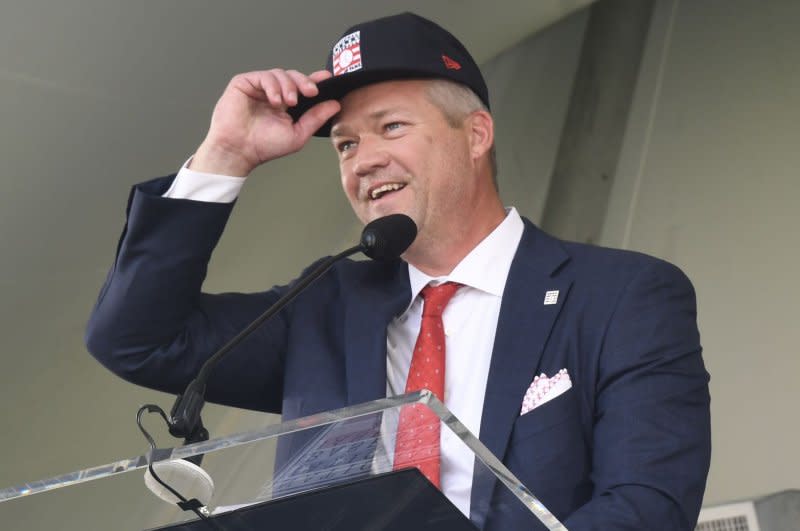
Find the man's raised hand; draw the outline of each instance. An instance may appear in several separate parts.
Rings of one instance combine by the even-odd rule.
[[[267,71],[251,72],[237,75],[230,82],[215,107],[207,136],[197,151],[191,163],[191,169],[202,172],[234,176],[246,176],[258,165],[300,150],[307,142],[314,132],[339,111],[340,104],[333,100],[324,101],[312,107],[295,123],[285,110],[298,102],[298,95],[312,97],[318,94],[317,83],[332,76],[327,70],[317,71],[307,76],[295,70],[272,69]]]

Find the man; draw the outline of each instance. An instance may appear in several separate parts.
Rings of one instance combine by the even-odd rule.
[[[425,326],[429,285],[455,282],[451,300],[440,303],[445,337],[446,356],[441,393],[446,404],[570,529],[692,529],[699,510],[710,458],[708,377],[701,358],[693,289],[676,267],[643,255],[557,241],[501,205],[494,181],[493,125],[486,86],[477,66],[461,43],[443,29],[415,15],[405,14],[355,25],[335,44],[326,70],[307,75],[291,70],[276,69],[235,76],[216,105],[208,134],[189,164],[175,176],[135,186],[117,258],[88,325],[87,344],[94,355],[115,372],[136,383],[179,394],[209,355],[279,297],[284,287],[255,295],[200,293],[207,263],[245,176],[259,165],[301,149],[313,134],[329,135],[338,154],[343,188],[356,214],[365,223],[390,213],[406,213],[418,224],[418,236],[399,262],[341,262],[218,366],[208,388],[209,400],[280,413],[287,419],[405,392],[418,372],[417,334]],[[539,525],[473,473],[473,462],[442,436],[441,469],[430,476],[461,510],[486,529],[529,529]]]

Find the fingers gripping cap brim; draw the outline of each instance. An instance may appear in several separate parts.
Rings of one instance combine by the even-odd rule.
[[[333,77],[318,83],[318,95],[310,98],[301,96],[295,106],[286,110],[295,122],[308,110],[316,104],[329,100],[340,100],[350,92],[359,88],[372,84],[391,80],[430,79],[440,77],[430,73],[410,70],[375,70],[353,73],[343,76]],[[328,137],[335,118],[334,117],[317,130],[313,135],[319,137]]]

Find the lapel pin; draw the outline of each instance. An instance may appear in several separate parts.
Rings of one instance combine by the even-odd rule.
[[[557,304],[559,292],[557,289],[552,291],[547,291],[544,298],[544,305],[553,305]]]

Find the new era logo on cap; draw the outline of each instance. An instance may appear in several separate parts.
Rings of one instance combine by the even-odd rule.
[[[341,38],[333,48],[332,53],[333,74],[336,76],[346,73],[355,71],[362,68],[360,43],[360,31],[356,31]]]
[[[444,63],[446,68],[455,70],[459,70],[461,69],[461,65],[456,61],[446,55],[442,54],[442,59]]]

